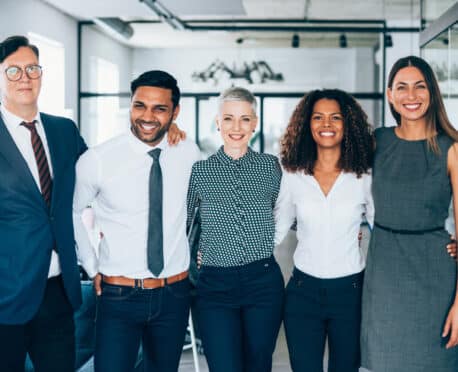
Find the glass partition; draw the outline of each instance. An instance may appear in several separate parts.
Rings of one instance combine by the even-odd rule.
[[[81,99],[81,113],[80,128],[81,134],[89,147],[99,144],[123,132],[129,128],[129,111],[130,99],[121,97],[90,97]]]
[[[384,112],[384,70],[383,66],[386,49],[380,23],[355,22],[346,24],[348,31],[332,31],[298,32],[299,47],[290,47],[291,36],[288,35],[288,48],[284,47],[284,40],[280,38],[264,45],[264,34],[260,32],[258,47],[228,47],[216,49],[139,48],[120,43],[100,32],[97,27],[87,22],[80,22],[79,87],[79,105],[77,115],[82,134],[90,147],[107,140],[129,128],[130,81],[144,71],[155,69],[170,71],[178,80],[182,95],[177,125],[187,133],[188,138],[195,141],[206,155],[214,153],[222,143],[220,136],[215,127],[215,117],[217,112],[216,97],[219,92],[231,85],[245,86],[257,95],[259,124],[250,145],[256,151],[278,154],[280,138],[297,103],[306,91],[325,88],[338,88],[356,95],[374,127],[382,125]],[[206,74],[213,76],[214,71],[204,70],[216,59],[224,62],[225,72],[211,80]],[[238,66],[259,67],[250,73],[248,81],[245,73],[240,76]],[[208,81],[196,81],[195,71],[201,71]],[[187,63],[170,64],[170,61],[178,61],[185,57]]]
[[[176,122],[179,127],[186,132],[187,138],[192,140],[196,142],[197,138],[196,127],[196,105],[194,97],[182,97],[180,100],[180,111],[178,116]]]
[[[422,0],[422,16],[427,25],[438,18],[451,7],[457,2],[454,0]]]
[[[447,28],[432,40],[422,47],[422,57],[428,61],[433,69],[438,80],[441,92],[446,108],[448,116],[453,125],[458,129],[458,22]]]
[[[283,135],[293,112],[301,97],[295,98],[264,98],[264,110],[263,114],[264,122],[264,152],[276,155],[279,155],[280,147],[280,140]]]

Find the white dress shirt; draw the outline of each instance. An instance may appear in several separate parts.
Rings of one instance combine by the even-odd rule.
[[[76,180],[73,210],[73,215],[78,258],[91,278],[99,272],[111,276],[122,276],[141,279],[155,276],[147,269],[147,246],[149,199],[149,179],[153,158],[147,153],[154,148],[140,141],[129,131],[87,151],[79,159],[76,166]],[[161,278],[172,276],[188,269],[190,256],[186,234],[186,196],[192,166],[195,161],[200,160],[200,151],[192,141],[182,141],[176,146],[169,146],[165,138],[156,146],[162,149],[160,159],[163,183],[163,232],[164,268],[160,275]],[[92,205],[97,223],[103,234],[100,244],[98,258],[91,243],[81,218],[82,212],[88,205]]]
[[[38,188],[41,193],[41,187],[39,177],[38,168],[36,162],[35,156],[31,142],[31,134],[30,130],[20,124],[26,120],[17,116],[10,112],[2,105],[0,105],[0,111],[4,122],[18,149],[26,162]],[[33,120],[37,120],[36,128],[37,132],[41,139],[47,159],[51,176],[53,178],[53,169],[51,160],[46,136],[39,113],[36,116]],[[50,266],[48,274],[48,277],[53,277],[59,275],[61,271],[58,255],[54,250],[52,250]]]
[[[365,258],[360,247],[358,237],[360,225],[364,220],[364,216],[372,227],[374,216],[374,207],[371,192],[371,175],[365,174],[358,178],[352,173],[340,173],[340,174],[326,197],[322,191],[317,180],[313,176],[300,173],[291,173],[284,170],[280,192],[275,209],[276,223],[276,244],[282,241],[295,219],[297,219],[297,234],[298,244],[293,257],[295,266],[303,272],[318,278],[337,278],[361,272],[365,266]]]

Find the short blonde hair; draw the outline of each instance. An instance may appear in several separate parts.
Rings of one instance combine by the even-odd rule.
[[[257,102],[255,96],[248,90],[244,88],[240,87],[232,87],[223,91],[218,97],[218,111],[220,111],[222,106],[225,102],[233,101],[248,102],[252,107],[254,115],[256,115],[257,106]]]

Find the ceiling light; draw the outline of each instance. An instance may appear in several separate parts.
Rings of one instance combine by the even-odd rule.
[[[161,20],[161,21],[165,22],[170,25],[173,29],[178,30],[184,30],[189,27],[179,18],[158,1],[156,0],[138,0],[143,3],[151,9]]]
[[[300,39],[298,35],[299,34],[295,34],[292,36],[291,43],[292,48],[298,48],[300,44]]]
[[[232,69],[224,62],[217,59],[210,64],[207,68],[201,71],[195,71],[192,75],[192,79],[197,82],[202,82],[213,81],[214,85],[219,84],[220,79],[224,78],[231,80],[244,80],[250,84],[256,84],[254,83],[263,84],[272,81],[280,82],[284,80],[283,74],[274,72],[273,70],[267,62],[263,60],[259,60],[250,62],[245,61],[240,65],[238,67],[234,61]]]
[[[389,34],[385,34],[384,39],[385,43],[385,47],[393,47],[393,43],[392,36]]]
[[[347,43],[347,39],[345,34],[341,34],[339,38],[339,44],[340,48],[346,48],[348,44]]]
[[[111,34],[115,34],[115,35],[123,37],[124,39],[128,39],[132,37],[134,32],[133,28],[130,25],[119,18],[109,17],[102,18],[93,18],[94,23],[107,32]]]

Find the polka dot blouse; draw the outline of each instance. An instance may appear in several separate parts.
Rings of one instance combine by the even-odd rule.
[[[221,147],[216,154],[212,155],[206,160],[196,162],[193,166],[188,193],[188,224],[189,224],[196,206],[200,206],[201,226],[200,247],[203,265],[224,267],[239,266],[271,256],[273,252],[275,228],[273,210],[279,191],[282,172],[277,158],[272,155],[258,153],[250,149],[244,156],[238,159],[233,159],[226,154]]]

